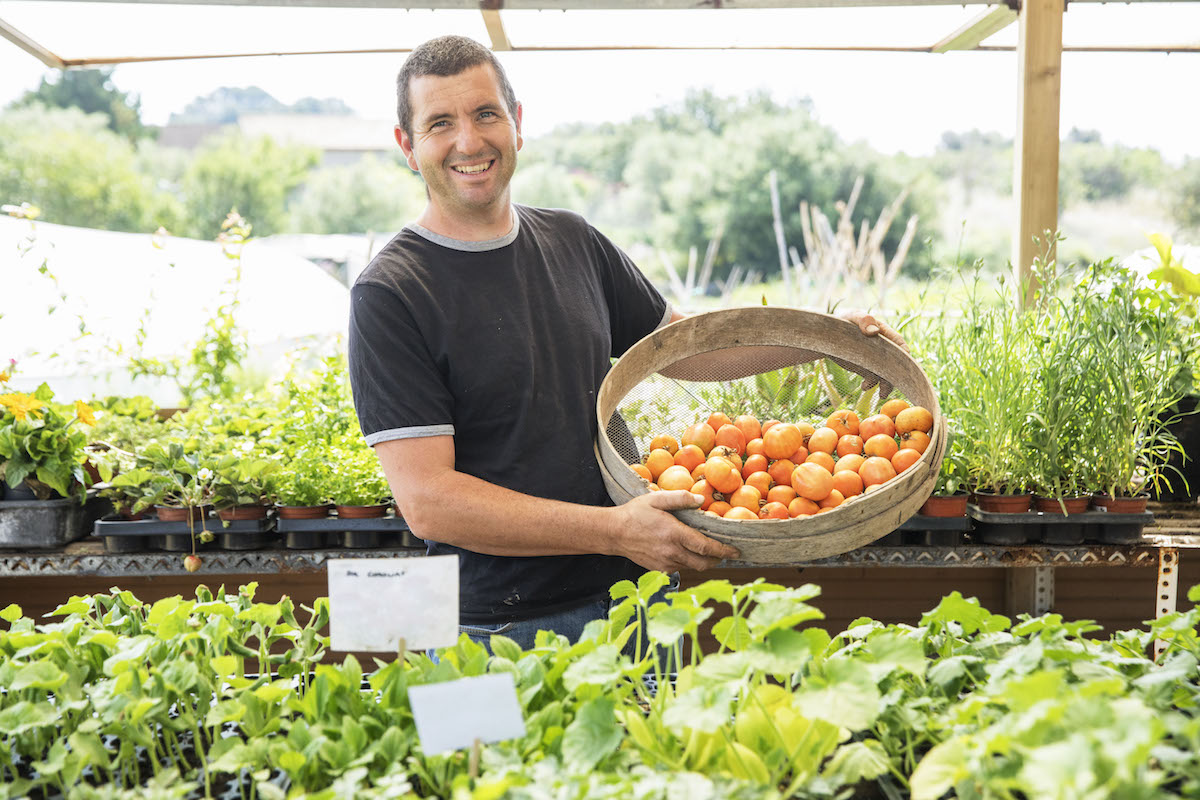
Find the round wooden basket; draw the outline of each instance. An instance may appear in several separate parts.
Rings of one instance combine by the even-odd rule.
[[[734,348],[753,347],[749,366],[730,378],[776,369],[786,363],[794,363],[796,350],[807,351],[812,358],[831,358],[863,375],[872,375],[899,390],[912,403],[930,410],[934,420],[930,444],[917,462],[876,491],[857,496],[828,512],[785,520],[729,521],[693,509],[673,512],[682,522],[740,550],[742,561],[769,564],[814,560],[847,552],[889,534],[914,515],[932,492],[946,448],[946,424],[940,413],[936,391],[917,363],[901,348],[881,336],[864,336],[854,323],[832,316],[790,308],[751,307],[716,311],[693,316],[657,330],[631,347],[615,364],[603,382],[597,400],[598,437],[595,451],[609,495],[617,505],[650,491],[644,480],[632,471],[607,434],[608,424],[624,399],[640,382],[693,356]]]

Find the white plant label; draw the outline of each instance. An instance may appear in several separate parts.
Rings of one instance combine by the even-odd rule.
[[[525,730],[512,673],[499,673],[440,683],[412,686],[408,692],[418,734],[424,753],[431,755],[471,747],[476,739],[484,743],[497,742],[524,736]]]
[[[458,638],[459,593],[457,555],[422,557],[367,559],[348,559],[330,558],[327,563],[331,648],[338,651],[396,652],[401,638],[408,650],[453,646]]]

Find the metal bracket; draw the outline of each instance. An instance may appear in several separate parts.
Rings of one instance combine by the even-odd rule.
[[[1006,571],[1007,610],[1010,615],[1028,613],[1036,617],[1051,611],[1055,601],[1054,580],[1054,568],[1049,566],[1011,568]]]
[[[1164,547],[1159,550],[1159,557],[1156,596],[1156,607],[1155,618],[1159,619],[1177,610],[1178,576],[1179,554],[1177,549]],[[1166,642],[1157,639],[1154,644],[1154,654],[1156,661],[1166,648]]]

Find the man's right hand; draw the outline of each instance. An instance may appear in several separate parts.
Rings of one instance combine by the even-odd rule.
[[[617,546],[618,553],[644,568],[668,573],[685,569],[701,571],[714,567],[723,560],[740,559],[740,554],[736,549],[708,537],[682,523],[668,511],[698,507],[703,500],[700,496],[684,490],[651,492],[647,495],[641,495],[614,509],[619,515],[620,534]]]

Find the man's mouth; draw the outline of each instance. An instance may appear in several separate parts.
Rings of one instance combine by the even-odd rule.
[[[471,175],[476,175],[485,172],[490,169],[494,162],[494,160],[482,164],[466,166],[466,165],[453,166],[452,169],[460,174]]]

